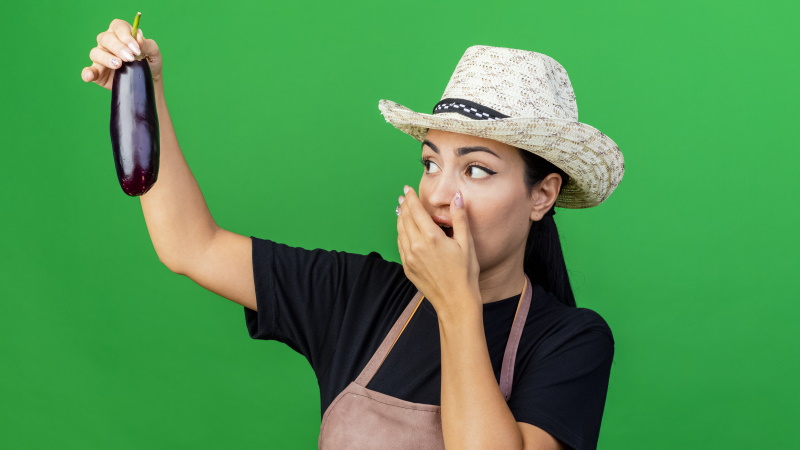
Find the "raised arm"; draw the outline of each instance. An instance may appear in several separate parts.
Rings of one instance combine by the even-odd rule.
[[[250,238],[220,228],[213,219],[200,189],[180,149],[165,101],[163,81],[155,85],[161,137],[161,159],[158,180],[149,191],[140,197],[142,208],[150,236],[160,260],[172,271],[188,277],[205,288],[235,302],[256,310]]]
[[[131,36],[132,25],[116,18],[105,31],[97,36],[98,45],[89,52],[93,65],[82,70],[82,80],[92,82],[111,90],[114,70],[121,66],[121,61],[131,61],[139,52],[147,55],[153,76],[160,130],[160,163],[158,180],[149,191],[140,197],[142,209],[152,243],[161,262],[174,272],[188,277],[207,289],[244,306],[256,310],[250,238],[221,229],[213,219],[200,189],[181,151],[166,104],[162,71],[162,56],[155,40],[145,38],[140,29],[136,39]]]

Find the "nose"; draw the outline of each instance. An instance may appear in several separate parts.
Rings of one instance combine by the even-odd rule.
[[[456,192],[460,188],[458,185],[458,181],[451,176],[447,175],[445,171],[437,175],[434,180],[429,181],[428,198],[428,202],[435,207],[443,207],[448,208]]]

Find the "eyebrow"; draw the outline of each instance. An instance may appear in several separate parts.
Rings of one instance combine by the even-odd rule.
[[[469,146],[467,147],[461,147],[456,150],[456,156],[462,156],[474,152],[485,152],[489,153],[493,155],[499,159],[502,159],[496,153],[489,149],[485,147],[481,146]],[[440,153],[438,147],[431,142],[427,140],[425,140],[422,145],[423,146],[428,145],[436,154]]]

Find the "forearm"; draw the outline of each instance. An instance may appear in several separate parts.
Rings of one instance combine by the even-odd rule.
[[[516,420],[507,405],[496,380],[492,367],[485,336],[480,301],[465,302],[466,308],[457,315],[442,315],[439,321],[441,343],[442,377],[441,399],[443,432],[445,447],[449,449],[523,449],[523,439]]]
[[[143,212],[152,243],[161,261],[173,271],[180,272],[182,264],[203,248],[218,228],[212,217],[199,187],[180,149],[164,97],[163,79],[154,84],[159,122],[160,142],[160,158],[158,179],[149,191],[140,197]]]

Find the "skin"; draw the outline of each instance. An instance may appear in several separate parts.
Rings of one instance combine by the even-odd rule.
[[[521,293],[524,282],[524,249],[531,221],[540,220],[556,200],[562,181],[558,174],[550,174],[529,193],[524,181],[524,163],[516,148],[488,139],[431,129],[422,148],[422,158],[427,161],[419,186],[419,195],[407,185],[398,201],[401,205],[397,223],[399,249],[405,273],[436,309],[440,328],[442,364],[442,423],[446,448],[471,449],[559,449],[567,448],[541,428],[515,420],[502,395],[491,365],[483,327],[482,304],[504,299]],[[436,222],[452,222],[453,236],[449,238]],[[478,146],[490,151],[473,151]]]

